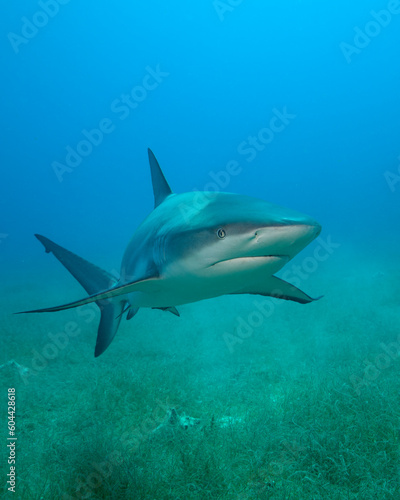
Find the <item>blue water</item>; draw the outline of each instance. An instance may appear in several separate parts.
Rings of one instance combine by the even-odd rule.
[[[400,149],[399,138],[400,122],[398,89],[400,68],[397,63],[400,15],[392,13],[366,47],[358,50],[354,43],[355,27],[373,32],[378,28],[366,24],[374,20],[371,11],[387,10],[388,1],[339,2],[317,5],[311,1],[286,2],[265,6],[249,0],[244,0],[234,7],[226,3],[147,2],[133,5],[123,2],[114,5],[92,1],[46,7],[53,16],[46,21],[38,2],[6,4],[1,20],[2,79],[1,148],[2,179],[1,186],[2,221],[0,231],[3,235],[1,252],[17,261],[42,250],[32,236],[36,231],[82,251],[122,252],[135,227],[153,206],[146,148],[151,146],[175,192],[204,188],[210,180],[210,172],[223,170],[231,159],[239,162],[241,170],[222,190],[253,195],[311,214],[337,239],[355,237],[372,241],[398,237],[400,181],[390,190],[384,174],[388,171],[398,175]],[[55,175],[54,162],[65,165],[67,145],[74,149],[85,138],[81,131],[95,129],[104,118],[112,129],[72,171]],[[275,109],[286,110],[293,118],[255,157],[237,152],[240,144],[269,125]],[[161,71],[160,83],[150,76],[146,82],[155,89],[137,93],[136,108],[124,112],[116,101],[144,82],[148,69]],[[342,42],[353,46],[358,53],[342,48]],[[32,27],[32,19],[42,28]]]
[[[122,254],[135,229],[154,207],[147,151],[152,148],[173,191],[218,190],[254,196],[308,214],[322,224],[322,242],[334,242],[334,257],[309,271],[303,289],[314,296],[325,294],[317,309],[279,309],[278,322],[297,314],[305,329],[314,321],[319,332],[344,332],[349,340],[358,332],[361,346],[370,330],[362,323],[369,311],[381,319],[371,319],[371,343],[366,355],[377,355],[381,341],[392,342],[398,327],[398,265],[400,205],[400,2],[396,0],[365,0],[326,2],[303,0],[264,2],[254,0],[113,2],[64,0],[5,2],[0,16],[1,92],[0,135],[0,265],[6,287],[2,289],[8,304],[3,313],[12,326],[2,332],[3,364],[12,358],[31,368],[32,349],[41,349],[46,340],[29,340],[65,323],[66,316],[10,317],[12,312],[81,298],[84,293],[53,257],[47,256],[33,235],[38,232],[108,270],[118,272]],[[198,321],[205,340],[215,323],[209,318],[220,317],[216,304],[220,304],[231,330],[236,327],[235,299],[187,309],[179,328],[191,329]],[[118,337],[118,353],[129,352],[130,341],[149,349],[140,320],[134,318]],[[155,350],[182,345],[176,340],[163,344],[151,337],[161,330],[175,331],[175,318],[158,317],[150,338]],[[92,358],[96,326],[91,326],[91,338],[72,344],[86,360]],[[350,373],[362,374],[365,364],[356,344],[348,351],[354,367]],[[259,336],[250,339],[252,362],[257,363]],[[23,332],[25,350],[19,359],[16,353],[18,331]],[[313,255],[321,239],[304,250],[296,262]],[[57,369],[69,371],[70,358],[57,359]],[[135,348],[129,361],[121,362],[122,369],[141,359]],[[337,335],[319,342],[331,353]],[[304,349],[304,364],[311,358],[305,346],[293,344],[293,351]],[[206,359],[200,347],[192,353],[193,359]],[[243,302],[241,315],[246,315],[251,303]],[[294,332],[285,324],[278,324],[279,331]],[[289,365],[282,364],[283,378],[290,372]],[[185,357],[178,346],[177,364]],[[220,358],[216,354],[213,368],[219,367]],[[170,386],[180,386],[178,374]]]

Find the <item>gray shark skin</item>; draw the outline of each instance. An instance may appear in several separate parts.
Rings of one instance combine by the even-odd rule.
[[[113,276],[41,235],[35,235],[44,246],[46,251],[52,253],[78,281],[90,296],[64,305],[22,312],[31,313],[59,311],[95,302],[102,311],[95,350],[96,357],[105,351],[113,339],[124,314],[130,319],[143,307],[165,310],[179,316],[176,306],[228,294],[256,294],[275,297],[304,304],[315,300],[294,286],[273,275],[320,234],[321,227],[315,220],[303,214],[251,197],[228,193],[206,192],[192,192],[177,194],[172,192],[153,153],[148,149],[155,204],[154,209],[136,230],[124,253],[119,279]]]

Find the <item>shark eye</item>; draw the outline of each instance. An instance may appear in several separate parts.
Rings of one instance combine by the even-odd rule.
[[[220,239],[224,239],[226,236],[226,232],[223,228],[219,228],[217,231],[217,235]]]

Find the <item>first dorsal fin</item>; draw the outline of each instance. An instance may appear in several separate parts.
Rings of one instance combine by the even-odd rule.
[[[153,188],[154,196],[155,208],[163,202],[168,196],[172,194],[171,188],[166,180],[157,160],[152,151],[148,148],[149,161],[150,165]]]

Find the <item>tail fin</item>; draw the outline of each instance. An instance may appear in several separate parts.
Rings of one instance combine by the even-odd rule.
[[[66,249],[58,245],[49,239],[41,235],[35,234],[35,237],[42,243],[45,248],[46,253],[52,253],[76,279],[86,291],[90,295],[112,287],[118,280],[114,276],[82,258]]]
[[[101,311],[101,316],[95,348],[95,357],[97,357],[103,353],[108,347],[114,338],[120,324],[122,318],[122,314],[126,302],[114,300],[109,300],[96,302]]]
[[[100,291],[112,288],[119,281],[114,276],[66,249],[60,246],[43,236],[35,234],[36,238],[42,243],[47,253],[52,253],[76,279],[90,296]],[[99,307],[101,312],[101,316],[95,349],[95,358],[103,353],[111,343],[118,329],[126,302],[117,297],[113,299],[101,300],[95,302]]]

